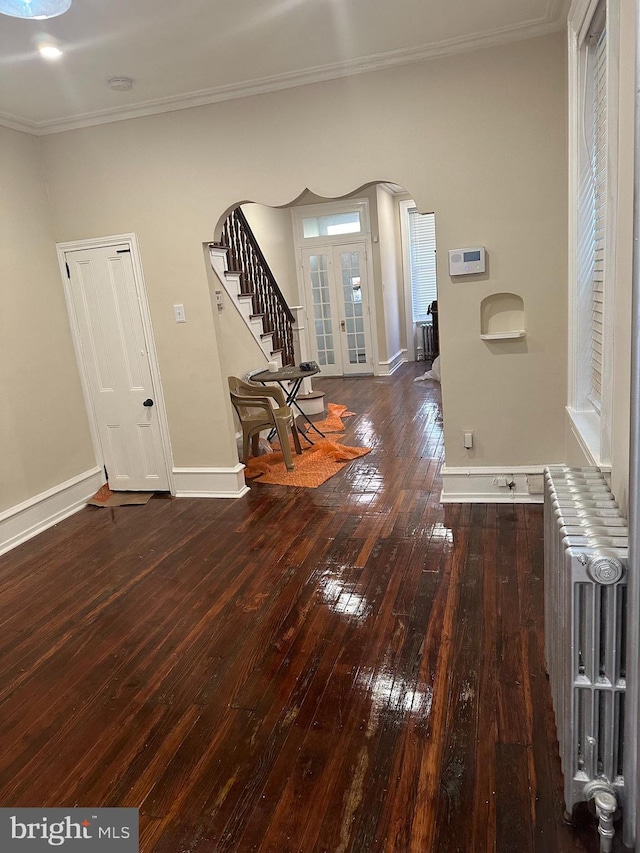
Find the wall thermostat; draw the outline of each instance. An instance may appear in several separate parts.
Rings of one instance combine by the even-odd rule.
[[[466,248],[454,249],[449,251],[449,273],[451,276],[458,275],[465,275],[485,272],[485,247],[468,247]]]

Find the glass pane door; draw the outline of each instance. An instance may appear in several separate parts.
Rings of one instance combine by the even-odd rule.
[[[335,312],[332,305],[332,279],[331,260],[328,254],[306,252],[306,265],[312,300],[312,314],[309,318],[309,324],[315,334],[316,355],[318,363],[325,374],[341,374],[341,367],[336,364],[336,353],[334,343],[334,316]]]
[[[329,376],[372,373],[371,338],[367,293],[368,287],[365,242],[350,244],[335,244],[302,251],[309,338],[313,358],[317,361],[323,374]]]
[[[340,337],[342,354],[343,374],[354,373],[372,373],[370,322],[368,307],[368,286],[365,246],[363,243],[340,246],[334,246],[334,264],[340,281],[336,282],[339,295],[339,311],[341,319],[341,333]]]
[[[366,352],[364,330],[364,322],[362,308],[362,288],[359,253],[352,251],[340,252],[342,283],[342,292],[344,303],[347,359],[350,365],[366,363]]]

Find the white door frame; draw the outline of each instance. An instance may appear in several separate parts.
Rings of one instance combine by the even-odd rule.
[[[137,236],[133,233],[58,243],[56,246],[73,341],[94,450],[97,465],[104,469],[105,463],[98,429],[97,418],[89,385],[88,373],[81,344],[79,325],[75,314],[64,253],[72,251],[106,248],[116,245],[128,245],[130,250],[134,278],[153,386],[154,399],[160,434],[164,464],[171,495],[176,493],[173,475],[173,465],[169,429],[158,361]]]
[[[403,284],[407,341],[407,353],[414,356],[409,360],[416,361],[418,356],[418,347],[416,347],[416,326],[424,321],[413,322],[413,298],[411,277],[410,246],[408,211],[414,208],[418,208],[413,198],[399,201],[398,206],[400,221],[401,246],[402,264],[402,280]],[[438,295],[438,289],[437,274],[439,270],[439,262],[436,250],[436,300]],[[421,212],[425,214],[434,214],[433,209]],[[437,221],[436,223],[436,248],[437,246]]]
[[[371,311],[371,293],[374,283],[370,268],[371,259],[366,239],[361,237],[350,242],[329,243],[325,245],[305,246],[299,250],[300,268],[304,286],[310,289],[310,280],[305,276],[306,266],[305,255],[325,253],[328,257],[331,271],[330,278],[332,285],[329,289],[333,293],[332,304],[335,308],[335,323],[334,338],[336,342],[334,349],[339,355],[342,372],[332,375],[345,377],[363,375],[374,375],[375,361],[373,345],[373,333]],[[335,255],[345,247],[352,249],[356,247],[361,254],[366,272],[364,289],[366,310],[363,311],[365,347],[368,357],[366,363],[360,363],[356,366],[366,370],[345,371],[345,364],[349,365],[344,336],[344,330],[339,329],[340,317],[344,311],[344,300],[342,296],[342,282],[338,283],[340,272],[335,263]],[[314,306],[308,292],[304,291],[303,296],[304,306],[308,316],[310,352],[318,359],[317,343],[314,332],[315,322],[313,315]]]
[[[370,328],[372,365],[372,375],[379,376],[379,358],[377,312],[377,305],[372,237],[370,221],[369,202],[367,198],[331,201],[318,204],[302,205],[291,208],[299,296],[302,301],[306,316],[306,330],[308,352],[314,352],[315,344],[312,338],[311,324],[313,320],[310,310],[302,258],[302,250],[308,248],[329,248],[347,243],[364,242],[368,275],[368,301]],[[362,231],[358,232],[314,238],[303,238],[302,219],[306,216],[352,211],[357,208],[361,214]]]
[[[402,279],[404,296],[405,318],[405,324],[407,340],[407,352],[411,361],[416,361],[417,357],[415,337],[416,337],[416,325],[413,320],[413,313],[411,279],[409,248],[409,240],[407,216],[408,210],[417,207],[413,199],[399,201],[398,206],[400,221],[402,268]]]

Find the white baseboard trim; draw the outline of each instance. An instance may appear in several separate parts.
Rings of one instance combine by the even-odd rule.
[[[485,467],[450,467],[443,465],[441,471],[443,485],[441,496],[441,503],[543,503],[543,479],[544,465]],[[506,477],[508,482],[516,483],[512,489],[499,485],[494,481],[500,477]]]
[[[249,490],[245,483],[243,471],[245,466],[240,463],[231,468],[174,468],[175,497],[204,498],[237,498],[246,494]]]
[[[77,476],[0,513],[0,556],[68,517],[84,507],[87,501],[101,486],[105,481],[103,468],[95,467]]]
[[[400,350],[388,360],[378,362],[378,375],[381,376],[390,375],[396,371],[402,364],[408,362],[407,350],[405,349]]]

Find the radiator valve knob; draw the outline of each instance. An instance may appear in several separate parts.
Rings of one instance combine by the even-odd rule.
[[[622,562],[617,557],[613,556],[600,555],[593,557],[589,557],[587,561],[587,573],[594,582],[604,585],[608,585],[616,583],[621,580],[624,573],[624,567]]]

